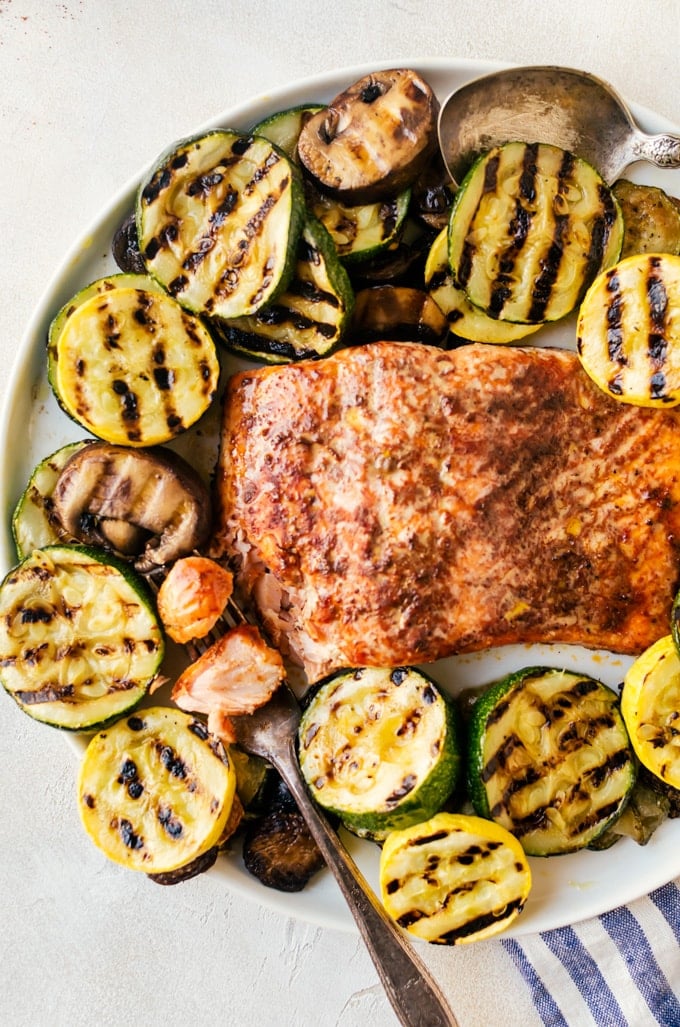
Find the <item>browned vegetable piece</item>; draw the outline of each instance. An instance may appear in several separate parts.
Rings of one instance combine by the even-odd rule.
[[[214,846],[185,865],[171,871],[147,874],[148,878],[155,883],[162,885],[173,885],[178,884],[204,873],[212,867],[216,861],[219,850],[218,846]]]
[[[209,493],[197,474],[187,462],[172,451],[163,449],[134,449],[102,442],[88,445],[71,457],[59,475],[53,494],[55,513],[66,535],[79,542],[111,549],[127,558],[135,557],[135,565],[140,572],[170,562],[191,552],[205,541],[211,525],[211,507]]]
[[[428,293],[420,289],[402,286],[398,287],[386,285],[364,289],[356,294],[351,329],[352,341],[359,343],[367,343],[380,340],[419,342],[432,345],[442,345],[448,334],[448,323],[444,314]]]
[[[429,228],[438,233],[447,226],[455,192],[455,188],[438,150],[432,157],[414,183],[412,188],[411,213],[418,218]]]
[[[310,118],[301,131],[298,143],[298,155],[303,166],[320,188],[346,203],[358,205],[376,202],[409,186],[425,166],[436,146],[436,122],[438,103],[429,85],[416,71],[409,69],[391,69],[366,75],[337,96],[331,103]]]
[[[244,863],[248,871],[267,887],[286,892],[300,892],[312,877],[324,866],[324,860],[301,814],[297,810],[277,808],[251,824],[244,838],[243,851]]]
[[[624,225],[624,235],[621,258],[634,254],[646,252],[680,254],[680,205],[676,199],[667,195],[661,188],[635,183],[622,179],[615,183],[612,190],[621,208]]]
[[[124,273],[141,274],[147,274],[146,266],[139,248],[135,214],[131,214],[122,222],[114,234],[111,248],[113,258],[118,266]]]

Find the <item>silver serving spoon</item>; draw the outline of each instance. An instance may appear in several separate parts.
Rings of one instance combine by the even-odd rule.
[[[670,134],[650,135],[641,131],[624,102],[609,84],[586,72],[554,66],[510,67],[473,80],[454,91],[442,104],[439,117],[439,140],[443,158],[455,183],[459,184],[476,157],[494,146],[512,141],[552,143],[585,159],[597,169],[608,184],[615,182],[631,163],[643,160],[662,168],[680,168],[680,136]]]

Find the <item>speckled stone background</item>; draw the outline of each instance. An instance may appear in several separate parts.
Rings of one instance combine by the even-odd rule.
[[[521,63],[558,63],[587,69],[609,80],[629,98],[680,122],[680,11],[677,0],[540,0],[457,0],[364,0],[248,2],[201,0],[0,0],[0,399],[4,397],[8,371],[33,308],[65,252],[113,195],[164,148],[225,108],[290,81],[338,67],[379,60],[400,63],[427,57],[490,59]],[[7,1027],[61,1027],[181,1024],[274,1027],[392,1027],[396,1022],[358,937],[299,923],[228,892],[208,875],[173,889],[161,889],[108,863],[82,835],[73,799],[76,759],[59,733],[33,723],[0,694],[0,1022]],[[539,1020],[512,965],[497,941],[454,951],[429,949],[425,955],[465,1027],[533,1027]],[[22,424],[15,424],[5,445],[22,445]]]

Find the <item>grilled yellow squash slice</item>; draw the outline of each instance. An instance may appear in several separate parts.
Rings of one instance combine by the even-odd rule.
[[[169,441],[197,422],[211,404],[218,386],[219,365],[212,336],[200,320],[185,310],[145,275],[116,275],[90,284],[63,307],[51,325],[48,344],[48,379],[60,405],[70,417],[103,441],[130,446],[151,446]]]
[[[165,873],[187,865],[219,842],[231,811],[236,783],[235,770],[222,743],[208,732],[204,724],[182,711],[165,707],[151,707],[118,721],[92,738],[83,757],[77,784],[78,806],[82,822],[89,837],[111,860],[129,868],[152,874]]]
[[[577,350],[585,371],[602,390],[621,401],[646,407],[668,407],[680,403],[680,255],[646,253],[629,256],[599,276],[588,291],[580,308],[577,330]]]
[[[516,838],[499,825],[478,817],[443,812],[427,821],[390,834],[384,843],[380,861],[380,886],[382,902],[388,914],[403,928],[414,935],[429,942],[452,945],[468,943],[490,937],[506,929],[523,909],[531,888],[531,873],[524,851]]]
[[[680,788],[680,658],[674,638],[670,634],[663,637],[646,650],[632,665],[625,676],[621,697],[621,709],[633,747],[641,763],[657,777],[676,788]]]

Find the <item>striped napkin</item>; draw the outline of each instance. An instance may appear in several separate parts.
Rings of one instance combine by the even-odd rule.
[[[547,1027],[680,1027],[680,878],[678,883],[670,883],[629,905],[575,925],[517,939],[507,939],[502,942],[528,985],[536,1008]]]

